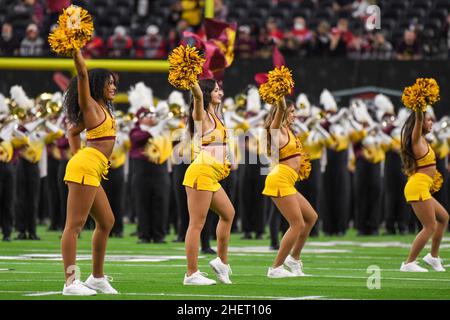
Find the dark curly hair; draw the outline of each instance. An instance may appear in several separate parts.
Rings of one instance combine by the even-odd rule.
[[[217,82],[213,79],[203,79],[199,81],[199,85],[202,91],[203,95],[203,105],[205,112],[211,102],[211,92],[215,89],[216,83]],[[191,98],[189,110],[188,126],[191,137],[193,136],[194,132],[194,121],[192,115],[194,107],[194,101],[192,96]],[[221,110],[217,110],[215,111],[220,111],[219,112],[221,116]]]
[[[117,87],[117,79],[116,75],[109,70],[105,69],[98,68],[89,70],[88,75],[89,81],[90,93],[92,97],[95,101],[105,100],[106,105],[112,113],[113,107],[112,102],[104,99],[104,87],[112,75],[115,84]],[[63,104],[66,115],[70,122],[77,124],[80,124],[83,120],[82,112],[80,111],[80,107],[78,103],[78,92],[77,83],[78,77],[74,77],[71,81],[64,95],[64,100]]]

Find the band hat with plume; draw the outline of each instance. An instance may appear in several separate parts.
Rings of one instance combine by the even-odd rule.
[[[29,98],[21,86],[17,85],[16,85],[10,88],[10,94],[11,98],[17,105],[17,106],[26,110],[30,110],[33,106],[34,104],[33,100]]]
[[[298,109],[296,112],[296,114],[297,116],[308,117],[311,115],[311,105],[306,94],[302,93],[297,97],[296,103],[295,104]]]
[[[326,89],[324,89],[321,94],[320,97],[320,104],[324,106],[325,111],[337,112],[337,104],[334,98],[330,92]]]
[[[236,106],[234,102],[234,99],[230,97],[228,97],[224,100],[223,105],[227,110],[235,110]]]
[[[407,119],[411,113],[411,110],[407,108],[404,107],[399,110],[396,120],[393,123],[394,125],[399,127],[403,126]]]
[[[155,112],[158,118],[167,117],[168,114],[170,110],[169,105],[166,100],[159,100],[155,109]]]
[[[355,119],[360,123],[372,124],[373,120],[371,116],[369,115],[366,104],[360,100],[356,100],[351,106]]]
[[[374,103],[376,108],[376,112],[377,120],[380,122],[385,114],[388,114],[395,115],[394,106],[391,101],[386,95],[382,94],[377,94],[374,99]]]
[[[246,111],[249,112],[258,113],[261,109],[261,101],[259,91],[256,87],[252,86],[250,86],[252,87],[248,90],[246,102]]]
[[[183,108],[186,107],[186,103],[183,96],[182,92],[174,90],[174,91],[171,92],[168,98],[168,104],[170,105],[174,104],[178,105]]]
[[[151,88],[147,86],[142,82],[138,82],[137,84],[128,91],[128,98],[130,105],[129,112],[135,114],[136,114],[139,109],[143,107],[150,110],[153,106],[154,101],[153,98],[153,92]]]

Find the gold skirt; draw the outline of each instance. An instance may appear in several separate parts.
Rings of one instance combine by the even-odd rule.
[[[295,170],[288,166],[283,164],[276,164],[266,178],[265,183],[265,187],[262,193],[264,195],[274,197],[282,197],[298,193],[295,187],[295,184],[298,179],[298,174]]]
[[[87,147],[86,148],[80,149],[69,161],[67,165],[64,180],[66,182],[72,182],[80,184],[99,187],[103,177],[105,180],[110,165],[108,160],[105,155],[95,148]]]
[[[433,178],[426,174],[422,173],[415,173],[409,177],[404,189],[404,194],[407,202],[414,201],[425,201],[432,198],[430,191],[433,185]]]
[[[184,176],[183,185],[193,188],[196,184],[198,190],[217,192],[222,186],[218,183],[229,175],[231,164],[228,162],[222,163],[207,152],[201,151],[187,169]]]

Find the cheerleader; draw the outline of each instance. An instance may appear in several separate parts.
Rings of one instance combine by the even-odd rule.
[[[194,137],[195,159],[186,171],[183,183],[186,189],[190,221],[185,240],[187,260],[187,272],[184,278],[184,285],[212,285],[217,282],[208,278],[198,270],[198,252],[200,235],[210,208],[220,216],[216,231],[217,237],[217,251],[218,257],[209,263],[222,283],[230,284],[231,269],[228,263],[228,244],[230,237],[231,228],[235,211],[231,202],[219,182],[229,175],[231,165],[227,157],[227,133],[222,121],[217,114],[222,112],[220,107],[223,94],[216,81],[211,79],[200,80],[200,81],[191,88],[193,98],[191,102],[188,123],[190,135]],[[197,140],[201,141],[201,147],[195,146]]]
[[[288,222],[289,226],[281,241],[279,250],[272,266],[268,270],[267,276],[270,278],[280,278],[300,276],[304,275],[300,258],[301,251],[309,234],[317,220],[317,214],[310,204],[295,188],[295,182],[299,179],[303,179],[309,174],[306,156],[303,151],[302,145],[292,132],[290,128],[295,118],[295,107],[293,102],[289,101],[287,105],[283,97],[278,104],[274,106],[266,121],[265,127],[269,132],[269,138],[274,129],[279,131],[278,137],[279,141],[276,145],[282,146],[279,150],[279,163],[274,166],[266,179],[263,194],[270,197]],[[286,270],[283,265],[286,265],[291,271]],[[269,139],[273,144],[273,138]]]
[[[420,266],[416,260],[418,256],[430,238],[432,238],[431,252],[424,257],[423,261],[431,266],[434,270],[442,272],[446,270],[442,267],[442,261],[439,257],[439,248],[449,220],[449,216],[447,210],[430,194],[440,188],[439,181],[442,177],[436,169],[436,157],[434,151],[425,139],[425,135],[431,131],[433,123],[430,115],[419,109],[413,112],[406,121],[402,129],[401,142],[401,152],[403,167],[405,172],[409,177],[404,192],[407,202],[410,203],[416,215],[420,221],[423,227],[415,239],[410,250],[407,260],[401,264],[400,271],[407,272],[427,272],[428,270]]]
[[[101,184],[102,179],[106,177],[109,167],[109,158],[113,150],[116,133],[116,127],[112,112],[112,101],[115,95],[117,79],[110,71],[103,69],[93,69],[88,72],[82,54],[78,51],[72,55],[77,72],[77,76],[71,80],[64,99],[64,104],[70,124],[68,128],[68,137],[73,156],[67,164],[64,180],[68,186],[67,214],[65,226],[61,241],[62,251],[66,281],[63,290],[63,295],[94,295],[97,291],[108,294],[115,294],[119,293],[110,284],[108,278],[103,271],[107,241],[114,224],[114,216],[106,194]],[[93,272],[84,284],[76,278],[76,253],[77,239],[86,221],[89,214],[94,218],[96,226],[93,236]],[[81,150],[81,142],[80,133],[86,129],[87,146]]]

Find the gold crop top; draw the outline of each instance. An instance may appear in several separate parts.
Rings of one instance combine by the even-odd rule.
[[[287,160],[288,159],[299,156],[302,154],[302,147],[300,142],[289,129],[287,129],[288,133],[288,141],[284,146],[279,149],[279,161]]]
[[[116,124],[109,111],[106,111],[104,107],[100,106],[105,114],[105,118],[102,123],[95,127],[87,130],[87,134],[86,136],[88,141],[112,140],[116,139]]]
[[[224,125],[221,121],[215,114],[210,114],[208,111],[208,115],[211,115],[214,121],[215,125],[215,127],[211,130],[206,133],[202,136],[202,146],[215,145],[226,145],[227,141],[226,129]]]
[[[429,144],[428,145],[428,149],[427,153],[423,156],[417,159],[416,160],[417,169],[436,165],[436,159],[435,154],[433,150]]]

